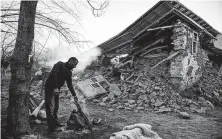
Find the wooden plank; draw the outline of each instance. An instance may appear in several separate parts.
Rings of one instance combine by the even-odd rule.
[[[147,31],[151,31],[161,29],[163,29],[175,27],[180,25],[169,25],[171,26],[166,26],[153,28],[147,29]]]
[[[164,38],[160,38],[162,39],[159,39],[154,42],[139,50],[133,54],[133,56],[140,53],[141,52],[154,45],[164,41]]]
[[[145,31],[150,27],[157,23],[162,19],[172,12],[173,10],[173,9],[169,11],[157,20],[151,24],[144,30],[143,30],[136,34],[136,35],[132,38],[137,38],[136,40],[135,41],[141,38],[138,38],[137,37]]]
[[[156,54],[144,56],[142,57],[146,58],[152,58],[165,56],[169,55],[165,53],[159,53],[161,54]]]
[[[164,48],[168,47],[168,45],[164,45],[164,46],[155,47],[140,55],[140,56],[144,56],[148,54],[150,52],[157,49]]]
[[[166,58],[162,60],[152,67],[151,66],[151,71],[153,69],[164,62],[171,59],[180,53],[178,52],[180,51],[177,51],[171,54],[171,55]]]

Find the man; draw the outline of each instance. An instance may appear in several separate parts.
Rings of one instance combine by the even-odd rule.
[[[48,128],[49,126],[49,131],[56,131],[61,130],[58,128],[63,126],[58,121],[57,113],[59,108],[59,95],[60,89],[64,84],[66,80],[67,84],[67,85],[71,93],[74,97],[75,100],[79,100],[78,99],[72,85],[72,69],[75,68],[78,63],[78,59],[74,57],[72,57],[66,62],[65,63],[60,61],[55,64],[52,69],[46,81],[45,86],[45,105],[47,118]]]

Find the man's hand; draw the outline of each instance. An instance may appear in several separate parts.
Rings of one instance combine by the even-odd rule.
[[[54,90],[54,94],[57,95],[59,95],[60,92],[58,88],[55,88]]]

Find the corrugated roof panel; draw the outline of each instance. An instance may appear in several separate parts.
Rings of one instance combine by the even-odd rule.
[[[171,9],[169,5],[165,3],[163,3],[160,7],[156,7],[158,8],[154,10],[159,14],[162,15],[166,13],[171,10]]]
[[[195,15],[192,13],[192,14],[188,16],[191,18],[193,18]]]
[[[186,9],[183,7],[182,6],[179,10],[182,12],[184,12]]]
[[[147,19],[151,22],[153,23],[155,21],[161,16],[155,12],[152,12],[152,13],[148,15]]]
[[[189,15],[191,12],[189,10],[185,12],[185,15]]]

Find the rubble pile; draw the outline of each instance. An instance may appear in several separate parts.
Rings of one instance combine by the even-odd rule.
[[[111,72],[110,67],[102,67],[96,72],[98,73],[92,72],[91,73],[103,75],[111,84],[109,88],[108,93],[102,97],[95,99],[93,99],[93,103],[99,104],[101,106],[107,106],[109,111],[113,111],[115,108],[119,109],[123,109],[137,112],[143,110],[150,110],[151,107],[153,111],[162,112],[168,112],[175,111],[173,112],[183,111],[187,111],[199,113],[205,113],[207,109],[212,109],[213,107],[212,103],[203,97],[198,97],[196,100],[183,97],[178,92],[174,91],[174,90],[168,81],[168,73],[167,63],[159,65],[158,67],[151,71],[150,68],[162,58],[151,59],[153,60],[145,59],[139,59],[135,60],[134,65],[134,69],[131,69],[127,64],[119,69],[122,73],[123,78],[119,80],[112,76]]]
[[[186,90],[189,94],[191,97],[191,94],[196,95],[201,95],[206,99],[213,103],[214,105],[218,105],[222,106],[222,70],[219,70],[213,67],[211,63],[206,63],[206,64],[201,77],[199,81],[192,87]]]

